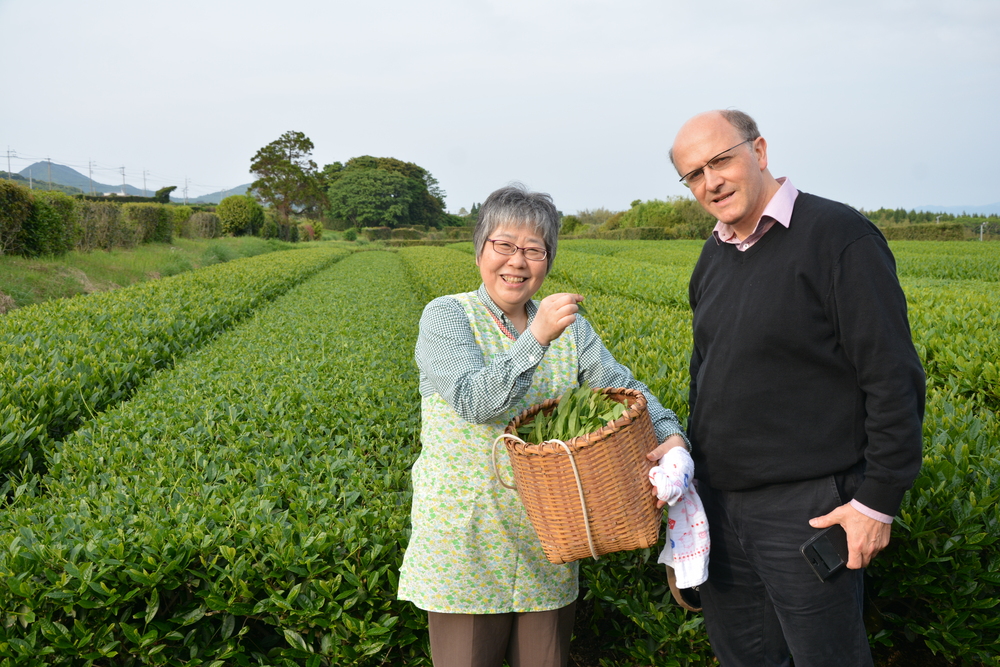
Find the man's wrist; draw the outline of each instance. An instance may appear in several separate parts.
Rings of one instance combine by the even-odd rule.
[[[849,505],[862,514],[870,518],[885,524],[891,524],[893,521],[893,517],[872,509],[866,506],[854,499],[852,499]]]

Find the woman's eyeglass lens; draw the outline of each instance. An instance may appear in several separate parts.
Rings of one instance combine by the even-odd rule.
[[[547,249],[536,247],[521,247],[509,242],[498,240],[488,239],[491,243],[495,251],[504,255],[512,255],[516,254],[517,250],[522,250],[526,259],[536,261],[544,260],[547,256]]]

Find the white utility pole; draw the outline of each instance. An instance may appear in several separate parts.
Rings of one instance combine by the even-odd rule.
[[[88,160],[88,169],[90,185],[90,194],[93,195],[94,193],[94,188],[92,174],[92,160]]]
[[[144,168],[143,173],[143,197],[147,197],[146,184],[146,177],[148,172]]]
[[[123,180],[122,187],[122,188],[121,192],[122,196],[126,196],[125,170],[125,169],[124,165],[120,168],[121,170]]]

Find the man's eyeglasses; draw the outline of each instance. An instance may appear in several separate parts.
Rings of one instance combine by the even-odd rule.
[[[518,250],[522,250],[526,260],[540,261],[546,259],[548,253],[547,249],[538,247],[519,247],[512,243],[501,240],[488,239],[497,253],[504,255],[514,255]]]
[[[704,177],[704,170],[709,169],[716,171],[721,171],[729,165],[734,156],[726,154],[746,143],[752,143],[756,140],[744,140],[738,144],[727,149],[718,154],[709,160],[704,166],[689,172],[678,180],[690,189],[701,183]]]

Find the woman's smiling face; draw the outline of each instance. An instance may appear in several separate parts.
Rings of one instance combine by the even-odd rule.
[[[496,251],[491,242],[487,240],[477,261],[483,282],[494,303],[511,319],[524,314],[524,305],[531,299],[541,286],[547,273],[548,263],[547,258],[539,261],[526,259],[522,250],[518,250],[512,255],[505,255]],[[490,239],[506,241],[522,248],[530,247],[545,248],[544,239],[531,227],[516,227],[500,226],[491,234]]]

